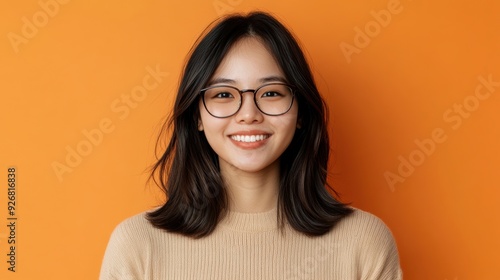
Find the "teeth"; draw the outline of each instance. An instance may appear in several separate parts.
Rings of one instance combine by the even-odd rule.
[[[254,142],[261,141],[268,138],[270,136],[266,135],[232,135],[231,138],[236,141],[241,142]]]

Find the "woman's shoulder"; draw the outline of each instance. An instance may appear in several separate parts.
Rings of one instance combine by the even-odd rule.
[[[116,225],[111,235],[111,240],[115,242],[130,246],[132,244],[143,244],[151,240],[153,236],[158,234],[162,232],[162,230],[154,227],[147,219],[147,215],[150,210],[148,210],[133,215],[123,220]]]
[[[353,212],[339,221],[329,233],[327,238],[331,238],[336,241],[340,241],[345,244],[351,244],[347,246],[365,256],[372,254],[374,255],[378,255],[382,254],[387,256],[393,254],[397,255],[397,248],[395,240],[391,231],[387,225],[382,220],[382,219],[371,213],[360,209],[351,207]]]
[[[340,221],[336,227],[339,229],[351,231],[357,235],[368,233],[372,234],[379,233],[390,233],[390,231],[386,224],[377,216],[371,213],[357,208],[351,207],[353,212],[345,217]]]
[[[147,213],[151,211],[142,211],[144,212],[137,213],[124,219],[120,222],[118,224],[115,229],[115,231],[126,231],[132,229],[148,229],[152,226],[148,220],[147,219]]]
[[[132,215],[128,217],[123,219],[116,225],[115,230],[116,231],[124,231],[137,228],[147,228],[149,223],[147,219],[147,215],[148,211],[144,211]]]
[[[349,244],[348,246],[356,256],[359,263],[364,265],[361,268],[363,275],[377,275],[376,279],[401,279],[402,275],[399,262],[399,256],[396,243],[391,231],[387,225],[380,218],[373,214],[353,207],[353,212],[338,223],[336,227],[332,230],[332,233],[342,236],[344,241]]]

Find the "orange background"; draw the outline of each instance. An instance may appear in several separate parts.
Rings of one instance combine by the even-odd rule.
[[[0,57],[1,103],[0,192],[0,279],[96,279],[109,234],[117,224],[127,217],[156,205],[162,200],[154,186],[146,186],[147,168],[154,161],[154,145],[162,119],[169,112],[186,54],[204,28],[222,13],[259,9],[272,12],[297,35],[307,54],[319,87],[330,105],[334,156],[331,180],[344,200],[381,217],[392,230],[398,244],[405,279],[499,279],[500,225],[499,181],[500,155],[500,86],[483,87],[478,77],[500,82],[500,26],[498,1],[375,0],[371,1],[272,1],[257,0],[157,1],[69,1],[41,0],[40,3],[53,3],[44,8],[35,1],[3,1],[0,5]],[[7,167],[17,167],[17,273],[7,272]],[[140,87],[156,67],[162,72],[154,88],[141,93]],[[67,163],[68,152],[78,148],[86,155]],[[385,179],[386,171],[402,177],[391,186]],[[58,177],[53,164],[69,166]],[[428,150],[426,155],[415,141],[425,141]],[[441,136],[431,141],[435,129],[441,129]],[[95,136],[91,146],[83,131]],[[340,46],[350,46],[351,54],[344,54]],[[406,159],[414,167],[404,167],[397,169]],[[482,101],[473,96],[478,86]],[[462,116],[456,109],[465,104]]]

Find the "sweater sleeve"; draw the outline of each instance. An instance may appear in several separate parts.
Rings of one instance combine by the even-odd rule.
[[[145,251],[147,235],[145,231],[141,226],[141,221],[142,215],[137,215],[124,221],[117,226],[112,233],[105,252],[101,267],[99,280],[122,280],[143,279],[145,266],[146,256]]]
[[[364,211],[362,228],[359,232],[359,249],[358,253],[359,261],[358,271],[361,276],[360,279],[367,280],[402,280],[402,272],[400,267],[399,256],[395,240],[389,228],[377,217]]]

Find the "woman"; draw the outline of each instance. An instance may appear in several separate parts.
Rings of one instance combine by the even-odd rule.
[[[379,219],[368,213],[347,206],[336,200],[328,191],[326,182],[329,145],[326,123],[326,110],[301,49],[289,31],[273,17],[264,13],[256,12],[245,16],[235,15],[224,18],[203,36],[193,49],[183,73],[169,127],[173,128],[169,146],[152,170],[169,198],[163,206],[127,219],[116,228],[107,247],[101,271],[100,279],[377,279],[401,279],[398,253],[391,233]]]

